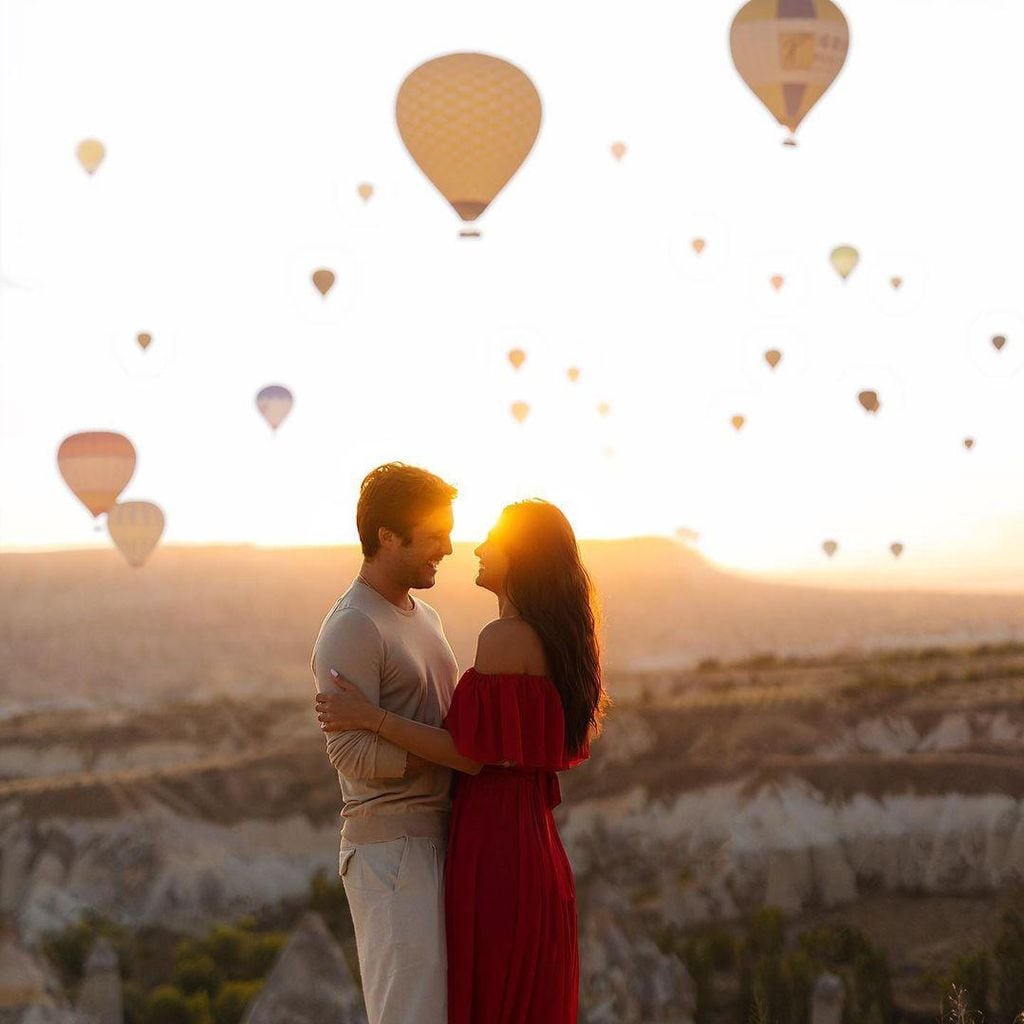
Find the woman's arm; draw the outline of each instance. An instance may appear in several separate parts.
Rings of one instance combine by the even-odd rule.
[[[331,675],[338,694],[317,694],[316,703],[317,715],[322,732],[331,732],[355,729],[366,730],[427,761],[443,765],[468,774],[479,774],[483,764],[460,755],[451,736],[446,730],[410,720],[384,710],[368,701],[357,687],[343,679],[332,668]]]

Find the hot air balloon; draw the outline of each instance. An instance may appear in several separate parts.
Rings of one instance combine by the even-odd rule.
[[[93,175],[102,162],[105,156],[105,146],[97,139],[86,139],[79,143],[76,149],[76,156],[83,167],[89,175]]]
[[[844,282],[849,277],[859,262],[859,253],[853,246],[843,245],[832,250],[830,260],[834,268]]]
[[[675,537],[677,541],[683,544],[695,544],[699,539],[699,533],[691,528],[687,527],[678,527],[675,532]]]
[[[795,133],[800,123],[829,87],[843,67],[849,44],[849,29],[844,15],[831,0],[750,0],[736,15],[731,27],[730,42],[734,64],[743,80],[781,125],[789,129],[788,145],[796,145]]]
[[[1001,351],[1008,341],[1004,335],[996,335],[991,340],[992,344],[996,349],[997,351]]]
[[[139,332],[136,337],[137,344],[145,351],[152,342],[152,338],[151,334],[144,332]]]
[[[357,193],[364,202],[368,202],[373,195],[374,191],[373,185],[369,183],[360,183],[357,188]]]
[[[826,540],[822,546],[824,551],[829,558],[832,558],[838,549],[838,543],[834,540]]]
[[[781,361],[783,357],[781,351],[774,349],[765,352],[763,357],[773,371]]]
[[[121,434],[112,432],[86,432],[69,436],[62,441],[57,454],[58,468],[67,485],[94,517],[109,510],[132,477],[136,463],[136,452],[131,442]]]
[[[156,504],[146,501],[130,501],[113,505],[107,514],[107,525],[108,531],[115,544],[132,567],[141,567],[155,547],[164,530],[165,520],[163,512]]]
[[[890,284],[893,290],[899,290],[903,283],[903,278],[897,275],[895,275],[890,278]]]
[[[700,255],[706,247],[706,241],[702,238],[694,238],[691,243],[692,247],[697,255]]]
[[[530,412],[530,408],[528,403],[522,401],[518,401],[511,404],[510,411],[518,423],[523,423]]]
[[[890,545],[890,550],[894,558],[899,558],[904,550],[904,545],[899,542],[895,542]]]
[[[741,430],[745,424],[746,420],[743,415],[734,415],[730,421],[733,427],[737,432]]]
[[[858,393],[858,400],[865,410],[873,414],[879,411],[881,404],[876,391],[871,390],[865,390]]]
[[[611,153],[616,160],[621,160],[627,151],[627,147],[625,143],[618,141],[611,144],[610,149]]]
[[[321,268],[314,271],[311,276],[314,285],[324,298],[333,286],[336,280],[334,272],[329,269]]]
[[[579,378],[581,372],[579,368],[575,367],[571,367],[567,369],[567,374],[569,381],[575,383]]]
[[[257,408],[271,428],[276,431],[289,413],[293,404],[293,396],[287,388],[279,385],[269,385],[260,390],[256,397]]]
[[[963,440],[963,445],[966,450],[969,451],[974,447],[975,443],[973,438],[968,437]]]
[[[785,278],[781,275],[773,275],[770,279],[771,286],[778,292],[783,287]]]
[[[610,411],[610,405],[606,402],[600,402],[597,406],[597,411],[599,415],[603,417],[608,415]]]
[[[427,61],[409,74],[400,87],[396,102],[396,116],[399,132],[412,158],[465,222],[475,221],[513,176],[531,150],[541,123],[541,100],[534,85],[523,71],[502,59],[479,53],[454,53]]]
[[[526,353],[521,349],[516,348],[509,351],[508,354],[508,359],[514,369],[518,370],[522,365],[526,358]]]

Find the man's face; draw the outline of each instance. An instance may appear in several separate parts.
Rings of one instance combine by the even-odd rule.
[[[404,543],[398,537],[395,546],[389,545],[389,573],[396,582],[411,589],[427,589],[434,585],[438,566],[441,560],[453,551],[450,535],[453,528],[453,516],[451,504],[438,509],[416,524],[411,531],[408,542]]]

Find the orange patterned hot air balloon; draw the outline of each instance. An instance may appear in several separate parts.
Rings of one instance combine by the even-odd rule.
[[[737,432],[741,430],[745,424],[746,420],[743,415],[734,415],[730,421],[733,427]]]
[[[567,374],[569,381],[575,383],[579,378],[581,372],[579,368],[575,367],[571,367],[567,369]]]
[[[94,517],[108,511],[131,479],[136,465],[136,452],[131,442],[121,434],[101,431],[75,434],[64,439],[58,450],[57,458],[59,471],[68,486]]]
[[[706,240],[702,238],[694,238],[691,243],[692,248],[697,255],[700,255],[706,247]]]
[[[1007,340],[1004,335],[996,335],[990,341],[997,351],[1001,351],[1006,344]]]
[[[136,337],[137,344],[145,351],[148,348],[152,341],[152,334],[145,332],[139,332]]]
[[[514,175],[534,145],[541,123],[541,97],[525,72],[502,59],[481,53],[455,53],[429,60],[407,75],[396,98],[396,119],[401,136],[412,158],[465,222],[475,221]],[[479,233],[466,231],[465,237]]]
[[[514,369],[518,370],[523,364],[526,358],[526,353],[522,350],[517,348],[509,351],[508,354],[508,359]]]
[[[826,540],[822,546],[824,551],[829,558],[833,557],[838,549],[838,543],[834,540]]]
[[[76,150],[76,156],[83,167],[89,175],[93,175],[102,162],[105,156],[105,147],[101,141],[94,139],[87,139],[80,142]]]
[[[778,292],[783,287],[785,280],[782,275],[773,275],[770,279],[771,286]]]
[[[972,450],[975,444],[974,438],[968,437],[963,440],[963,444],[964,448],[968,451]]]
[[[868,412],[874,414],[879,411],[881,404],[877,392],[873,390],[863,390],[858,395],[858,400],[864,409]]]
[[[600,416],[607,416],[610,412],[610,407],[609,403],[605,402],[600,402],[597,406],[597,411]]]
[[[314,271],[311,276],[314,285],[324,298],[333,286],[336,280],[334,272],[326,268],[321,268]]]
[[[627,148],[626,144],[620,141],[617,141],[611,144],[610,149],[611,153],[616,160],[621,160],[627,152]]]
[[[899,558],[902,554],[904,550],[904,545],[899,542],[895,542],[890,545],[890,550],[894,558]]]
[[[530,408],[527,402],[518,401],[511,404],[510,411],[518,423],[523,423],[529,414]]]
[[[790,129],[787,145],[795,145],[794,134],[801,122],[836,78],[844,64],[849,46],[849,28],[842,11],[830,0],[750,0],[736,15],[731,27],[730,44],[734,63],[743,80],[781,125]]]
[[[374,191],[373,185],[369,183],[362,183],[358,185],[357,190],[359,196],[364,202],[368,202],[373,195]]]
[[[108,532],[115,544],[131,566],[137,568],[142,566],[155,547],[164,530],[165,520],[162,510],[156,504],[146,501],[130,501],[113,505],[107,515]]]
[[[764,357],[769,366],[773,371],[779,364],[783,357],[781,351],[773,349],[765,352]]]

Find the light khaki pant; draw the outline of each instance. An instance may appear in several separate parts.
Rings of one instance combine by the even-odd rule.
[[[342,839],[339,866],[353,921],[365,1003],[369,1024],[447,1024],[447,965],[444,904],[444,876],[445,842],[439,839],[406,836],[385,842],[352,844]]]

